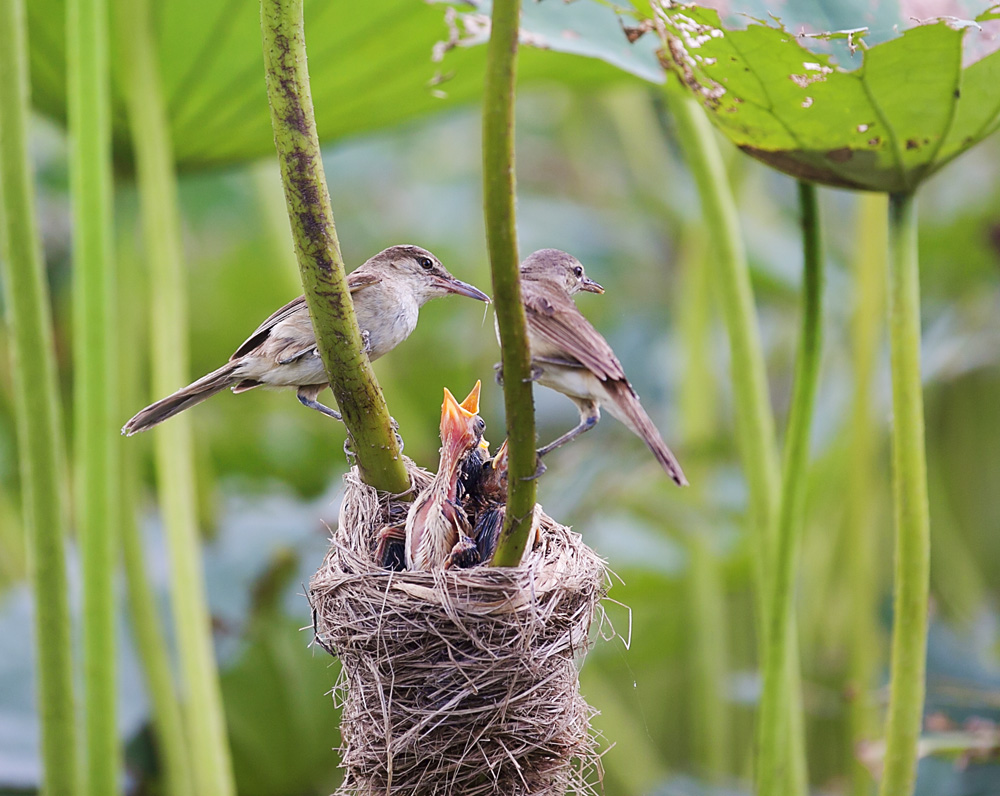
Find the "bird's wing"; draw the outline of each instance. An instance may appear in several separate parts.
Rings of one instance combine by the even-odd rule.
[[[291,316],[306,308],[306,301],[305,296],[299,296],[270,315],[240,346],[230,358],[230,362],[247,354],[262,344],[270,334],[274,327]],[[352,295],[365,287],[375,284],[379,281],[378,276],[362,272],[359,270],[348,275],[347,280],[349,289]]]
[[[603,380],[627,379],[622,366],[608,343],[580,312],[571,297],[554,285],[552,289],[540,290],[525,289],[523,296],[527,319],[530,331],[576,360]]]
[[[230,358],[230,362],[245,356],[263,343],[276,325],[287,319],[292,315],[306,308],[305,296],[299,296],[270,315],[239,347]]]

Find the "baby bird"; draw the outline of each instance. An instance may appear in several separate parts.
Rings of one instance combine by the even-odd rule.
[[[481,563],[488,563],[492,558],[497,546],[504,521],[506,508],[508,463],[507,454],[507,441],[505,440],[495,456],[483,465],[482,474],[475,489],[470,496],[470,515],[474,517],[473,536]]]
[[[299,401],[304,405],[339,420],[340,413],[316,401],[318,394],[329,385],[325,367],[317,349],[315,335],[304,295],[271,314],[235,352],[228,363],[191,384],[143,409],[125,424],[121,432],[128,436],[150,428],[229,387],[237,394],[260,386],[296,388]],[[380,252],[346,277],[366,352],[372,361],[387,353],[405,340],[416,327],[420,308],[428,301],[449,294],[457,294],[490,303],[490,298],[480,290],[453,277],[433,254],[414,245],[397,245]]]
[[[458,502],[459,478],[463,459],[479,447],[486,424],[478,415],[481,382],[477,382],[469,396],[460,404],[445,387],[440,426],[442,444],[438,472],[427,488],[417,497],[407,515],[405,526],[405,558],[407,570],[445,569],[454,566],[470,566],[479,562],[470,558],[477,545],[470,538],[471,527],[465,512]]]

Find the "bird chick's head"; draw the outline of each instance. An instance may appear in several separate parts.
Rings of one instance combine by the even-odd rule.
[[[505,474],[508,466],[508,439],[505,439],[495,455],[490,461],[491,468],[496,472],[500,472]]]
[[[481,442],[486,424],[478,414],[481,382],[477,381],[476,385],[463,402],[459,403],[448,389],[444,387],[444,401],[442,407],[440,430],[442,445],[442,461],[449,460],[456,463],[467,453],[477,447]]]
[[[381,270],[385,278],[392,278],[401,281],[421,305],[432,299],[451,294],[456,294],[479,300],[489,304],[491,300],[488,295],[477,288],[456,278],[447,271],[435,255],[424,249],[413,245],[398,245],[385,249],[369,261]]]
[[[521,265],[521,275],[523,279],[553,281],[564,287],[570,295],[583,291],[595,293],[604,293],[603,287],[595,281],[587,277],[581,263],[571,255],[558,249],[542,249],[531,254]]]
[[[496,500],[505,500],[507,489],[508,459],[508,440],[505,440],[488,464],[488,471],[484,481],[483,490]]]

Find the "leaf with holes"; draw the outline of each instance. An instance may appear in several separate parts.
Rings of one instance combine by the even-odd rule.
[[[911,28],[898,37],[866,49],[862,33],[849,36],[860,67],[849,72],[831,56],[808,49],[781,22],[756,22],[741,31],[725,28],[716,11],[692,6],[658,7],[653,23],[663,43],[660,60],[701,102],[716,125],[745,152],[793,176],[839,187],[895,192],[911,190],[952,159],[1000,127],[1000,53],[995,52],[963,68],[963,39],[975,26],[941,19]]]

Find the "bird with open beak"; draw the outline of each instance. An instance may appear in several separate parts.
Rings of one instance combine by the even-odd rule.
[[[679,464],[642,406],[619,361],[608,343],[580,312],[572,296],[580,291],[604,293],[603,287],[587,277],[580,262],[570,254],[556,249],[543,249],[530,255],[521,265],[520,274],[522,298],[526,314],[532,366],[532,377],[539,383],[564,394],[576,404],[580,414],[580,422],[575,428],[538,450],[540,457],[593,427],[599,420],[601,406],[643,440],[667,474],[679,485],[688,484]]]
[[[121,432],[129,436],[152,427],[228,387],[238,394],[260,386],[295,388],[301,404],[339,420],[338,412],[318,402],[316,398],[329,384],[304,296],[300,296],[268,317],[233,354],[228,363],[191,384],[143,409],[125,424]],[[420,308],[430,300],[450,294],[465,296],[489,303],[491,298],[477,288],[452,276],[432,253],[414,245],[396,245],[381,251],[346,277],[366,352],[372,361],[386,354],[406,339],[416,328]]]
[[[438,472],[428,486],[415,500],[407,515],[405,526],[405,558],[407,570],[445,569],[454,566],[470,566],[479,561],[469,559],[477,547],[470,537],[471,528],[468,517],[458,501],[459,479],[463,459],[479,446],[486,425],[478,414],[481,383],[477,382],[469,396],[460,404],[445,387],[440,426],[442,444]]]

